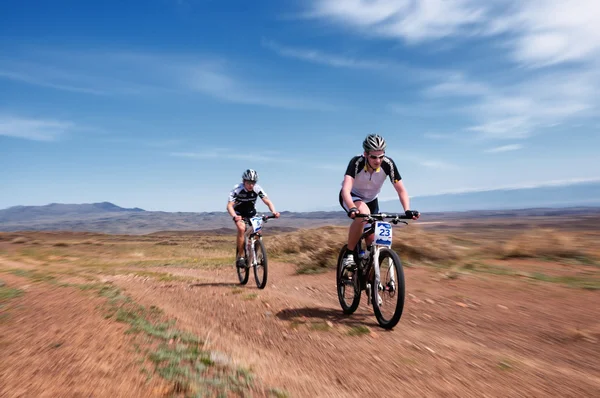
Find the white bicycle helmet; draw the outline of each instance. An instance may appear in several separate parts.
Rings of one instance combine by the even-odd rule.
[[[386,147],[386,143],[384,138],[376,134],[369,134],[363,142],[363,148],[365,152],[380,151],[384,151]]]
[[[258,175],[256,171],[252,169],[247,169],[243,174],[242,176],[243,180],[248,181],[256,182],[258,179]]]

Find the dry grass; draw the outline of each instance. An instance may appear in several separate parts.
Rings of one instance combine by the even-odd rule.
[[[347,237],[347,229],[339,227],[323,227],[314,229],[304,229],[271,237],[265,237],[265,244],[269,255],[283,258],[298,265],[300,273],[313,273],[336,267],[337,256],[341,247],[345,244]]]
[[[298,265],[300,273],[307,273],[318,272],[335,267],[340,248],[347,242],[347,227],[322,227],[308,230],[300,230],[272,237],[264,238],[269,254],[286,260]],[[452,243],[452,237],[442,233],[425,230],[416,226],[394,229],[393,249],[399,253],[403,260],[422,262],[438,262],[447,263],[459,260],[467,256],[471,248]]]
[[[573,259],[582,258],[586,258],[590,256],[583,242],[577,238],[576,234],[572,232],[559,231],[552,229],[533,229],[520,234],[514,237],[503,244],[496,248],[497,254],[502,258],[569,258]]]
[[[467,264],[475,259],[496,258],[506,259],[517,258],[535,258],[547,260],[572,260],[579,263],[596,264],[600,254],[591,250],[599,237],[597,233],[587,231],[561,231],[554,229],[536,228],[523,232],[519,230],[496,229],[483,232],[466,228],[447,231],[428,229],[415,224],[405,227],[398,227],[394,229],[393,249],[398,253],[405,264],[423,264],[439,266],[458,266]],[[335,268],[338,254],[347,239],[347,227],[335,227],[331,226],[312,229],[305,229],[265,238],[266,247],[270,256],[296,264],[300,273],[313,273]]]

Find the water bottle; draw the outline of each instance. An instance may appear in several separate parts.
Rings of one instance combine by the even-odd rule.
[[[359,253],[359,257],[362,265],[364,265],[368,262],[369,252],[365,252],[367,251],[361,249]]]

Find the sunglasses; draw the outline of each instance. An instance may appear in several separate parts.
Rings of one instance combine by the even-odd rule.
[[[369,155],[369,158],[374,160],[377,159],[381,160],[383,159],[385,155],[378,155],[380,156],[374,155]]]

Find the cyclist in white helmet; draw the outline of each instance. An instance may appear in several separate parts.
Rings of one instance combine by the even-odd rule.
[[[393,160],[385,155],[386,143],[382,136],[375,134],[369,134],[363,142],[363,154],[355,156],[351,159],[346,170],[339,196],[339,202],[350,218],[354,220],[349,229],[348,240],[347,244],[349,253],[344,260],[344,265],[353,268],[358,262],[358,254],[355,249],[365,225],[362,218],[355,218],[357,213],[366,214],[379,213],[379,207],[377,197],[385,181],[389,178],[397,193],[406,215],[414,219],[419,218],[419,213],[410,209],[409,197],[397,168]],[[370,235],[365,242],[367,246],[371,246],[374,236]]]
[[[239,267],[245,267],[245,260],[243,256],[244,250],[243,246],[244,240],[245,224],[244,220],[252,217],[256,214],[255,203],[257,198],[261,198],[275,217],[279,219],[280,213],[276,211],[274,205],[267,196],[265,192],[257,183],[258,179],[258,175],[256,171],[252,169],[247,169],[242,175],[242,182],[235,185],[229,195],[227,210],[232,217],[237,227],[237,238],[236,265]]]

